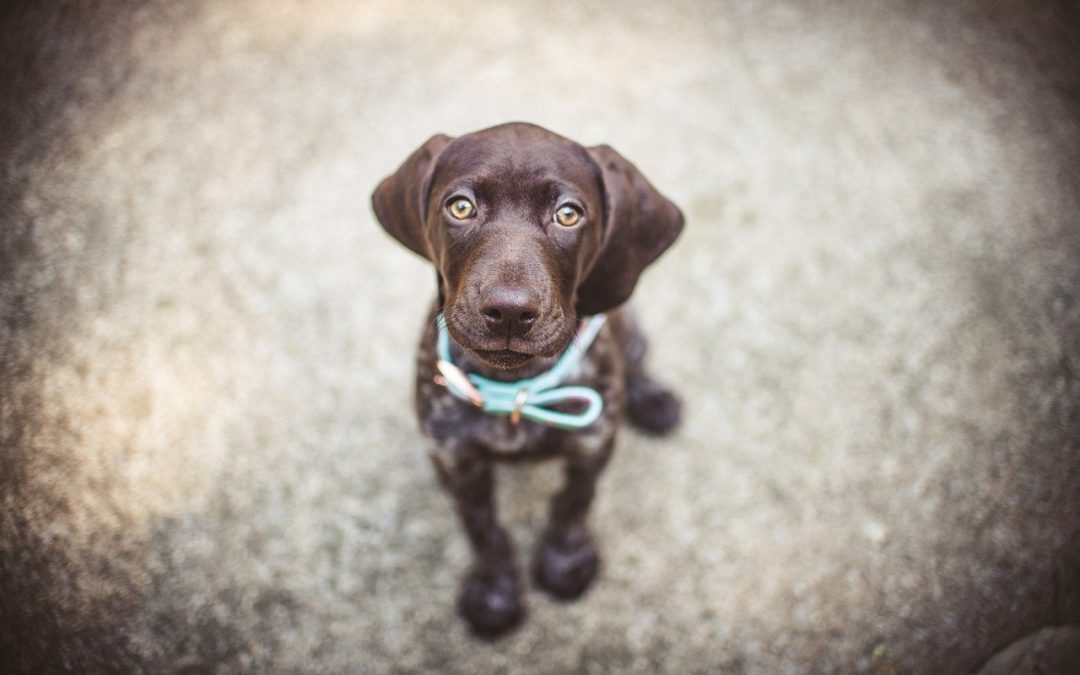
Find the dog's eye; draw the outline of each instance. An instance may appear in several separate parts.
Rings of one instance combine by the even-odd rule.
[[[452,200],[448,205],[448,209],[452,217],[459,220],[465,220],[471,218],[475,213],[475,207],[471,201],[463,197],[459,197]]]
[[[580,210],[572,205],[567,204],[560,207],[556,210],[554,219],[559,224],[565,227],[571,227],[575,225],[580,221],[582,214]]]

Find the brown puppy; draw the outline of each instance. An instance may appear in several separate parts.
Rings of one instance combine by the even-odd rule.
[[[643,371],[645,342],[625,304],[643,270],[674,242],[684,224],[680,209],[654,189],[633,165],[608,146],[587,148],[534,125],[513,122],[454,139],[440,134],[430,139],[377,187],[372,202],[380,223],[394,238],[435,264],[439,291],[420,345],[415,399],[421,426],[434,443],[433,462],[442,483],[452,495],[475,553],[475,562],[463,583],[458,608],[477,634],[494,637],[517,625],[524,613],[512,542],[497,521],[493,499],[493,461],[564,457],[567,482],[551,503],[550,521],[534,559],[535,582],[557,598],[572,599],[584,592],[598,571],[599,559],[585,523],[596,481],[612,452],[616,429],[625,404],[630,420],[649,433],[670,432],[679,419],[679,401]],[[604,402],[600,416],[582,429],[571,430],[520,417],[526,394],[515,400],[513,413],[484,411],[453,394],[437,369],[437,315],[444,315],[451,360],[461,371],[500,382],[513,382],[548,372],[572,342],[581,318],[606,313],[607,323],[560,384],[592,388]],[[582,412],[568,400],[549,407],[567,413]]]

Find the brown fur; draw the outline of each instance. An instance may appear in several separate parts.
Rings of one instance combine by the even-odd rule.
[[[407,247],[432,261],[438,270],[440,296],[430,312],[417,357],[416,404],[422,429],[435,443],[430,456],[441,482],[453,498],[476,557],[459,597],[459,609],[477,634],[496,637],[518,624],[524,613],[513,544],[495,516],[492,464],[501,461],[559,457],[565,461],[566,484],[551,502],[550,520],[534,558],[533,573],[539,586],[561,600],[580,597],[595,577],[601,563],[585,523],[598,477],[612,454],[619,420],[628,404],[631,421],[649,432],[671,431],[679,419],[678,399],[643,372],[645,342],[625,302],[643,269],[669,246],[682,228],[682,215],[673,204],[657,192],[631,164],[605,145],[590,150],[533,125],[509,124],[455,139],[435,135],[378,187],[372,202],[382,225]],[[608,312],[608,323],[564,383],[593,387],[604,399],[602,416],[585,430],[569,431],[488,415],[462,401],[436,382],[436,315],[446,315],[454,362],[467,371],[510,382],[548,370],[570,342],[579,316]],[[582,221],[570,228],[552,222],[552,213],[569,199],[580,209]],[[457,220],[448,205],[463,196],[476,205],[474,216]]]

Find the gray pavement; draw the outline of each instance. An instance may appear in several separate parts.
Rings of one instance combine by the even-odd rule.
[[[239,2],[17,12],[5,24],[5,112],[2,273],[3,445],[0,457],[0,665],[29,670],[191,672],[836,673],[970,672],[1016,639],[1041,627],[1080,622],[1080,100],[1075,11],[1044,3],[787,2],[691,3]],[[584,600],[564,606],[530,590],[528,624],[495,645],[473,641],[453,612],[453,594],[469,555],[446,498],[436,487],[410,407],[413,349],[433,286],[431,270],[380,231],[367,204],[376,182],[433,132],[458,134],[509,120],[530,120],[588,144],[607,142],[631,159],[687,213],[685,237],[646,274],[635,299],[654,343],[650,363],[686,400],[686,422],[672,438],[654,441],[625,430],[592,516],[607,566]],[[558,474],[548,465],[501,472],[500,505],[523,553],[531,550]]]

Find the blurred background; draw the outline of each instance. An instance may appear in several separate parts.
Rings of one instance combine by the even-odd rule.
[[[9,3],[0,13],[0,312],[0,670],[7,672],[855,672],[972,672],[997,651],[1038,628],[1080,622],[1080,93],[1079,14],[1072,2],[476,2]],[[368,206],[373,186],[434,132],[460,134],[509,120],[530,120],[586,144],[611,143],[686,211],[686,235],[645,276],[635,299],[652,339],[651,364],[685,398],[686,421],[674,438],[653,441],[625,430],[591,519],[606,560],[601,580],[583,601],[564,606],[530,590],[528,623],[498,644],[474,642],[452,611],[458,578],[470,558],[447,498],[437,489],[410,406],[414,347],[434,286],[430,268],[382,233]],[[558,472],[548,465],[500,473],[500,507],[524,555],[537,537]]]

